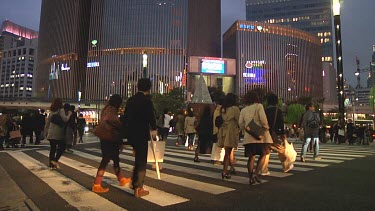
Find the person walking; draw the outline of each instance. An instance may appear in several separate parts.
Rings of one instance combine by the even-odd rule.
[[[185,118],[184,127],[185,125],[184,132],[188,138],[188,148],[189,150],[193,150],[194,146],[193,147],[196,132],[195,128],[197,124],[197,120],[195,116],[194,115],[193,111],[190,109],[188,109],[188,116]]]
[[[223,172],[221,173],[222,179],[230,179],[231,175],[228,172],[228,166],[230,166],[230,170],[232,174],[235,174],[235,169],[231,160],[230,157],[233,148],[237,148],[239,140],[239,125],[238,125],[240,113],[238,106],[236,106],[236,95],[232,94],[233,93],[228,93],[225,97],[220,111],[223,121],[223,123],[219,130],[218,135],[218,147],[224,148],[225,152],[223,164]]]
[[[34,126],[34,131],[36,138],[35,145],[40,144],[42,137],[44,140],[44,129],[46,121],[45,120],[45,116],[44,114],[45,110],[43,109],[42,108],[35,117]]]
[[[4,150],[3,144],[9,140],[9,134],[10,130],[14,127],[14,124],[12,120],[8,114],[2,114],[4,115],[0,115],[0,151]]]
[[[353,145],[354,143],[354,137],[353,137],[355,130],[354,124],[352,123],[352,119],[348,119],[347,125],[346,127],[347,131],[346,135],[349,143],[349,145]]]
[[[83,137],[86,124],[86,121],[84,117],[83,118],[83,114],[79,114],[79,116],[77,120],[77,129],[79,137],[79,141],[77,142],[82,143],[83,143],[83,139],[82,139]]]
[[[110,188],[105,188],[101,185],[106,168],[111,159],[113,162],[113,168],[120,186],[124,186],[126,184],[130,182],[130,178],[125,178],[122,173],[120,166],[120,157],[119,159],[120,144],[122,144],[122,139],[119,134],[120,134],[121,123],[118,114],[118,110],[122,102],[122,98],[117,94],[113,94],[110,98],[107,104],[103,109],[100,117],[100,121],[105,121],[113,130],[108,132],[115,134],[112,140],[106,140],[100,139],[100,145],[102,154],[102,158],[99,166],[97,172],[94,182],[92,186],[92,191],[98,193],[108,192]]]
[[[66,145],[66,152],[73,153],[72,149],[73,145],[73,141],[74,137],[73,138],[74,124],[74,119],[73,112],[71,109],[70,104],[66,103],[63,106],[65,113],[68,114],[68,112],[71,112],[72,114],[69,119],[65,127],[65,138],[64,138]]]
[[[206,105],[203,110],[203,113],[199,123],[197,127],[198,139],[198,143],[195,152],[194,162],[200,162],[198,157],[199,153],[204,154],[211,153],[212,147],[212,135],[213,125],[211,112],[210,107],[209,105]]]
[[[65,150],[66,146],[64,138],[65,138],[65,134],[64,130],[65,126],[69,119],[72,114],[69,110],[66,114],[63,108],[63,104],[61,98],[55,98],[52,102],[50,109],[50,114],[47,120],[44,131],[46,132],[47,139],[50,143],[49,163],[49,167],[55,169],[60,169],[58,161],[63,154]]]
[[[268,107],[266,108],[265,112],[269,126],[269,131],[273,140],[278,139],[282,140],[286,139],[284,128],[284,122],[283,118],[282,111],[277,107],[278,99],[277,95],[273,94],[269,94],[267,98]],[[270,173],[268,170],[268,166],[270,154],[267,154],[265,159],[265,163],[260,174],[263,175],[270,175]],[[294,167],[293,164],[289,164],[285,169],[283,169],[284,173],[289,171]],[[303,130],[299,130],[298,136],[299,135],[301,134]],[[274,144],[282,144],[281,142],[275,143],[275,141],[274,140]]]
[[[222,165],[223,159],[224,159],[225,151],[223,148],[218,147],[218,134],[219,128],[215,123],[216,118],[221,115],[220,112],[222,106],[223,100],[223,98],[218,98],[215,103],[216,103],[216,107],[214,111],[212,122],[213,126],[213,142],[214,142],[211,155],[211,162],[215,165]]]
[[[315,112],[315,108],[313,104],[312,103],[308,103],[305,108],[306,110],[305,114],[303,115],[302,126],[304,128],[305,134],[304,144],[303,144],[301,152],[301,162],[305,162],[305,158],[308,146],[312,140],[312,144],[314,147],[314,160],[320,160],[321,158],[319,155],[319,128],[321,124],[319,115]]]
[[[29,143],[32,144],[34,143],[33,138],[33,130],[34,124],[33,119],[34,115],[31,113],[26,113],[23,117],[21,121],[21,126],[22,142],[21,147],[25,147],[24,146],[26,143],[26,139],[28,135],[29,137]]]
[[[138,89],[138,93],[131,97],[128,101],[126,106],[125,115],[127,115],[128,135],[128,141],[133,148],[135,153],[135,162],[132,179],[132,184],[134,191],[134,196],[138,198],[148,195],[149,191],[145,190],[143,187],[147,164],[148,142],[151,138],[155,139],[157,135],[157,130],[156,121],[153,104],[150,97],[151,82],[149,78],[143,78],[138,81],[137,85]]]
[[[240,128],[243,129],[253,120],[258,125],[259,125],[265,129],[267,129],[264,134],[260,137],[254,137],[248,133],[245,133],[243,141],[243,144],[245,148],[245,157],[248,157],[247,167],[248,167],[249,184],[252,185],[262,182],[254,172],[254,168],[255,156],[259,155],[256,168],[255,173],[260,172],[266,161],[266,157],[270,152],[270,146],[273,142],[271,136],[269,132],[269,126],[263,105],[259,103],[259,99],[257,93],[253,91],[249,91],[244,97],[246,107],[242,109],[240,114],[239,121]]]
[[[171,117],[169,114],[169,109],[167,108],[166,107],[163,111],[163,113],[160,118],[162,118],[160,130],[160,133],[162,141],[167,141],[167,138],[169,133]]]
[[[176,122],[176,125],[175,129],[178,136],[176,140],[176,144],[174,145],[178,146],[180,143],[184,144],[185,139],[184,134],[184,126],[185,118],[183,110],[179,110],[181,111],[178,111]],[[181,142],[179,142],[180,139]]]

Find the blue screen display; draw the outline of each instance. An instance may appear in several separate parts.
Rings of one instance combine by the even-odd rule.
[[[250,68],[252,69],[247,69],[243,71],[243,77],[246,83],[257,84],[264,84],[266,81],[267,80],[263,77],[266,72],[267,71],[261,68]]]
[[[201,66],[201,73],[205,73],[220,74],[224,74],[225,72],[225,61],[223,60],[216,60],[206,59],[202,59]]]

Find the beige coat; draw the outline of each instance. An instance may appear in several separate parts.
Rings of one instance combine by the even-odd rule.
[[[239,127],[238,123],[240,114],[240,110],[237,106],[233,106],[226,109],[226,112],[221,114],[224,121],[222,127],[220,127],[218,134],[218,146],[221,147],[229,147],[234,148],[238,147],[239,137]]]
[[[267,129],[269,129],[269,127],[266,115],[264,109],[263,105],[258,103],[257,103],[247,106],[241,110],[239,120],[239,124],[241,129],[244,129],[249,122],[254,118],[254,121],[259,125]],[[261,140],[258,140],[246,132],[245,131],[244,137],[243,144],[256,143],[273,143],[271,136],[268,130],[267,130]]]
[[[184,128],[185,134],[194,133],[196,133],[195,127],[197,123],[197,121],[195,117],[194,116],[192,117],[187,116],[185,119]]]

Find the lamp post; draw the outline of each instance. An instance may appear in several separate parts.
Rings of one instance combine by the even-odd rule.
[[[147,70],[148,56],[146,52],[143,54],[143,63],[142,61],[143,65],[143,77],[146,78],[147,78]]]
[[[344,118],[344,88],[343,67],[342,48],[341,31],[340,10],[341,10],[340,5],[340,0],[333,0],[333,5],[334,24],[335,36],[336,56],[337,72],[337,76],[338,98],[338,104],[339,106],[338,121],[342,127],[345,123]]]

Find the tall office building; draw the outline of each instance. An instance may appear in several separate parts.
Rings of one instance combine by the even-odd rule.
[[[331,62],[333,61],[333,34],[332,27],[333,27],[331,11],[331,0],[254,0],[246,0],[246,19],[249,21],[256,21],[266,23],[273,23],[281,25],[285,25],[308,32],[318,37],[323,45],[322,48],[322,61]]]
[[[0,35],[0,98],[25,98],[32,97],[33,89],[33,77],[36,70],[35,61],[37,57],[38,36],[38,32],[29,29],[6,20],[2,24]]]
[[[39,66],[40,72],[37,77],[41,79],[37,89],[39,96],[60,97],[69,99],[104,100],[114,93],[120,94],[125,98],[129,97],[135,93],[137,80],[142,77],[150,77],[153,82],[152,92],[165,93],[176,87],[186,87],[186,81],[182,81],[188,69],[187,65],[189,56],[199,56],[220,57],[221,19],[220,21],[221,5],[220,0],[201,1],[197,0],[167,0],[163,1],[145,0],[63,0],[42,0],[42,8],[40,30]]]

